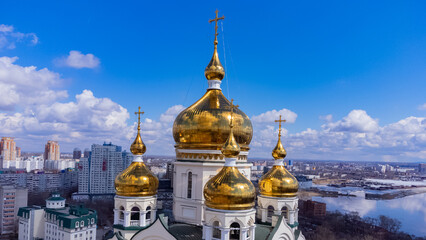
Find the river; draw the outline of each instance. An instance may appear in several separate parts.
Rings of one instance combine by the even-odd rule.
[[[351,212],[355,211],[359,213],[360,217],[372,217],[376,218],[380,215],[384,215],[393,218],[398,219],[401,223],[401,231],[418,236],[426,236],[426,193],[423,193],[390,200],[366,200],[363,196],[351,197],[346,197],[340,196],[335,198],[331,197],[312,197],[312,200],[327,203],[327,211],[333,211],[338,210],[342,212]]]

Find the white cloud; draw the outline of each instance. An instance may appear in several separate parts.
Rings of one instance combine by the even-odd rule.
[[[73,51],[70,51],[68,56],[56,60],[56,63],[61,66],[65,66],[79,69],[84,68],[89,68],[91,69],[96,68],[100,65],[100,61],[97,57],[90,53],[87,54],[83,54],[79,51],[71,50]]]
[[[294,123],[296,120],[297,116],[298,115],[290,110],[283,108],[285,109],[278,110],[280,111],[274,110],[268,111],[259,115],[254,116],[251,118],[253,123],[267,123],[274,124],[274,121],[278,119],[281,114],[283,116],[281,117],[287,121],[287,123]]]
[[[37,44],[39,40],[35,33],[23,33],[15,31],[14,27],[11,25],[0,24],[0,50],[5,49],[12,49],[16,48],[16,43],[26,42],[30,42],[33,46]]]
[[[426,103],[423,104],[418,107],[419,110],[426,110]]]
[[[340,132],[344,131],[351,132],[377,132],[379,129],[378,120],[373,119],[363,110],[352,110],[348,115],[341,120],[334,122],[329,123],[323,126],[331,131]]]
[[[61,85],[62,81],[59,74],[48,70],[47,68],[39,69],[33,66],[24,67],[14,63],[19,59],[16,57],[0,57],[0,110],[12,110],[19,106],[23,106],[44,104],[53,102],[59,99],[63,99],[67,97],[67,91],[56,91],[52,89]]]
[[[327,122],[331,122],[333,119],[333,118],[332,114],[327,114],[329,115],[319,116],[320,121],[321,120],[323,120]]]
[[[339,120],[332,121],[331,114],[320,118],[326,120],[319,130],[308,128],[303,131],[289,134],[284,128],[282,140],[290,158],[309,159],[318,159],[331,160],[335,159],[350,160],[404,161],[426,159],[426,154],[424,150],[426,147],[426,118],[416,117],[408,117],[397,122],[381,126],[379,125],[378,120],[371,117],[363,110],[352,110],[348,115]],[[253,116],[254,136],[251,145],[250,157],[270,157],[270,154],[277,141],[277,136],[278,126],[271,124],[257,124],[257,119]],[[266,116],[275,111],[268,111],[257,116]],[[267,119],[272,120],[272,117]]]

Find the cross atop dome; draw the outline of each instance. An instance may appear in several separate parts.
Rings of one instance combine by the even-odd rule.
[[[286,120],[284,119],[282,119],[282,115],[280,115],[279,118],[279,120],[275,120],[275,122],[279,122],[279,137],[281,137],[281,124],[282,122],[286,122]]]
[[[214,19],[210,19],[209,22],[210,23],[214,21],[215,23],[215,39],[214,44],[217,45],[218,43],[217,38],[218,34],[217,29],[218,31],[218,22],[219,20],[223,20],[226,18],[223,16],[219,18],[218,16],[218,12],[220,11],[216,10],[215,13],[216,13],[216,17]]]

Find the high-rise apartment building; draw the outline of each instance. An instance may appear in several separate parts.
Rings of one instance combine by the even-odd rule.
[[[60,149],[59,145],[57,141],[48,141],[46,145],[45,144],[44,160],[60,160]]]
[[[8,168],[10,161],[15,161],[16,159],[16,145],[14,139],[10,137],[2,137],[1,141],[0,142],[0,155],[1,167],[4,168]]]
[[[12,234],[16,233],[17,227],[17,214],[20,207],[27,206],[28,202],[28,192],[26,188],[22,188],[11,185],[4,185],[0,187],[0,235]]]
[[[111,194],[115,193],[114,182],[116,175],[124,169],[122,150],[120,146],[117,146],[110,143],[108,144],[104,143],[103,145],[93,144],[91,148],[91,153],[88,158],[85,157],[80,159],[79,168],[79,187],[78,194]]]
[[[73,153],[73,159],[80,159],[82,154],[81,150],[78,148],[74,148]]]

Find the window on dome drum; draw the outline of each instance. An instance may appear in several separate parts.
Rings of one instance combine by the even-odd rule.
[[[274,207],[272,206],[268,206],[267,213],[267,217],[269,221],[271,219],[273,214],[274,214]]]
[[[124,218],[124,208],[122,205],[120,208],[119,215],[119,219],[123,220]]]
[[[187,198],[192,198],[192,172],[188,172],[188,179],[187,194]]]
[[[240,239],[240,225],[237,223],[235,222],[230,225],[230,238],[228,239],[232,240],[236,240]]]
[[[140,218],[140,209],[137,207],[133,207],[131,210],[131,220],[139,220]]]
[[[222,238],[221,237],[221,231],[219,227],[219,223],[220,222],[217,221],[213,222],[213,235],[212,233],[213,238],[218,239]]]
[[[150,220],[151,218],[151,208],[149,205],[146,209],[147,213],[146,211],[146,220]]]
[[[281,215],[284,216],[285,219],[288,219],[288,210],[286,206],[285,206],[283,207],[282,207],[281,211]]]

